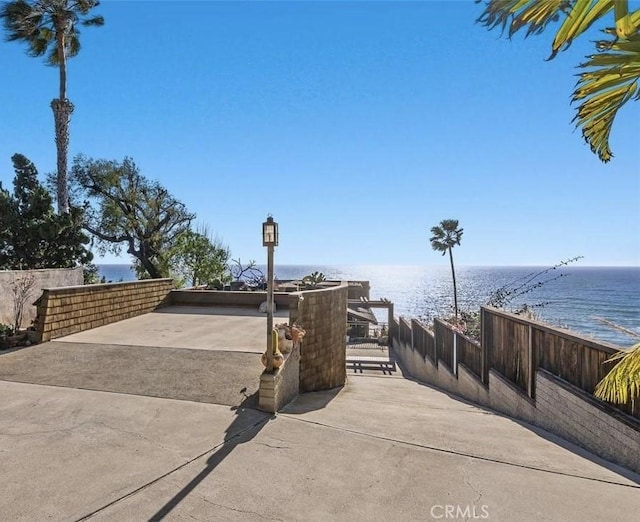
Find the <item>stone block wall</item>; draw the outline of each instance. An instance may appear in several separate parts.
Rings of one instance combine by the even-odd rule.
[[[150,312],[164,303],[172,287],[172,279],[157,279],[131,282],[88,285],[45,289],[36,303],[37,309],[36,327],[41,341],[45,341],[97,327]]]
[[[300,368],[300,348],[297,344],[286,357],[282,366],[271,374],[265,372],[261,375],[259,389],[259,409],[272,413],[275,413],[292,401],[299,394]]]
[[[494,369],[490,369],[488,386],[462,364],[458,365],[458,376],[450,372],[445,365],[433,364],[429,358],[424,358],[408,344],[394,337],[393,348],[404,375],[447,391],[475,403],[543,428],[603,458],[636,472],[640,472],[640,424],[635,418],[607,407],[582,390],[542,369],[538,369],[535,374],[536,398],[531,400],[525,393]]]
[[[33,276],[35,282],[28,294],[28,300],[24,308],[21,328],[29,327],[36,316],[36,306],[32,303],[41,295],[44,288],[63,287],[83,284],[83,267],[69,268],[26,270],[0,270],[0,323],[12,325],[14,321],[12,283],[24,277]]]
[[[195,289],[179,289],[177,290],[172,290],[169,297],[169,301],[171,305],[191,306],[220,306],[253,308],[257,309],[261,304],[267,300],[267,293],[262,291],[226,291]],[[289,309],[290,294],[283,292],[274,292],[274,303],[277,310]]]
[[[348,284],[345,282],[331,288],[306,291],[298,293],[297,309],[292,301],[290,312],[290,321],[298,323],[306,332],[301,347],[300,374],[300,392],[320,391],[344,385],[346,381],[346,349]]]
[[[624,414],[614,415],[586,393],[543,370],[538,370],[536,374],[536,404],[537,416],[535,424],[589,450],[610,461],[614,462],[640,473],[640,429],[637,424]]]

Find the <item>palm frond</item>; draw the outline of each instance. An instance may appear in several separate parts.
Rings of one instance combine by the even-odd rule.
[[[574,39],[588,30],[591,26],[615,8],[616,16],[616,26],[620,26],[625,35],[633,34],[634,21],[628,14],[628,0],[489,0],[484,11],[477,21],[490,29],[501,26],[503,31],[508,28],[508,34],[510,38],[518,31],[526,27],[526,36],[542,33],[550,23],[563,20],[554,38],[549,59],[554,58],[558,52],[569,47]],[[636,30],[639,25],[635,24]]]
[[[577,109],[577,113],[573,120],[582,130],[583,137],[593,151],[604,162],[610,161],[612,155],[609,144],[610,133],[616,115],[619,109],[630,100],[640,100],[638,85],[640,77],[640,34],[635,34],[627,40],[597,42],[599,48],[608,49],[607,51],[590,56],[588,61],[579,66],[587,70],[580,74],[571,102],[581,102]]]
[[[27,55],[34,57],[39,57],[44,55],[49,47],[50,41],[46,36],[40,36],[40,37],[32,39],[29,46],[27,50]]]
[[[82,19],[93,8],[99,5],[98,0],[42,0],[38,1],[15,0],[4,3],[0,8],[0,19],[2,19],[8,41],[24,41],[28,46],[27,53],[33,57],[45,56],[48,64],[58,66],[60,57],[56,48],[59,31],[65,31],[65,58],[75,56],[80,51],[78,26],[100,26],[104,24],[104,19],[101,15]],[[60,24],[60,20],[71,20],[71,25]]]
[[[640,342],[626,351],[620,352],[609,359],[609,361],[619,361],[598,384],[593,394],[598,398],[616,404],[626,404],[632,401],[640,398]]]
[[[92,18],[84,20],[80,23],[85,26],[103,26],[104,24],[104,17],[100,16],[97,16]]]
[[[508,34],[510,38],[522,28],[527,27],[527,36],[542,33],[548,24],[559,20],[560,14],[572,9],[576,0],[491,0],[486,3],[485,10],[477,21],[490,29],[501,27],[503,33],[508,27]],[[481,0],[476,0],[477,4]]]
[[[81,48],[80,40],[79,37],[80,35],[78,31],[76,31],[69,35],[66,41],[66,57],[72,57],[76,56],[79,52]]]
[[[450,219],[446,219],[441,221],[439,225],[431,228],[431,232],[433,235],[430,239],[431,246],[435,250],[443,253],[443,255],[451,248],[460,244],[463,231],[463,229],[458,227],[459,223],[458,220]]]
[[[610,0],[597,0],[594,5],[593,0],[577,0],[573,7],[568,13],[563,23],[556,34],[552,46],[552,53],[549,59],[552,59],[559,51],[570,46],[571,41],[591,27],[593,23],[601,18],[614,7],[614,2]],[[617,2],[618,4],[627,2]]]

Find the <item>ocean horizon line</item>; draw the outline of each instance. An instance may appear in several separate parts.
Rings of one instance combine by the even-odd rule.
[[[449,267],[449,264],[396,264],[374,263],[277,263],[276,261],[275,266],[286,267],[312,267],[316,266],[321,267],[325,266],[336,267],[393,267],[434,268]],[[633,268],[640,269],[640,265],[586,265],[578,266],[570,264],[566,265],[560,265],[556,264],[524,265],[499,264],[493,265],[456,264],[455,268],[549,268],[555,266],[559,268],[566,269],[617,268]],[[118,263],[108,262],[110,263],[95,262],[94,264],[101,266],[133,266],[133,263]],[[265,263],[255,263],[259,266],[263,266]]]

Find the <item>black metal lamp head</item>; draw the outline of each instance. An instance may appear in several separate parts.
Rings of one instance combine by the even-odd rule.
[[[274,221],[272,216],[269,215],[263,225],[262,232],[263,230],[263,246],[278,246],[278,224]]]

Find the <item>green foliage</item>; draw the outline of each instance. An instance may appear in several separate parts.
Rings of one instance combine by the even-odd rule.
[[[59,96],[51,102],[55,125],[55,138],[57,153],[57,173],[56,188],[58,209],[59,213],[69,213],[69,204],[67,173],[67,161],[69,137],[69,121],[74,108],[72,103],[67,98],[67,74],[66,67],[67,59],[78,54],[80,46],[78,25],[89,26],[101,26],[105,22],[101,16],[87,17],[91,9],[99,5],[99,0],[38,0],[34,1],[15,0],[4,3],[0,8],[0,19],[2,20],[8,41],[20,41],[27,44],[27,54],[34,57],[45,56],[46,64],[59,67]]]
[[[318,288],[319,284],[326,281],[326,276],[321,272],[315,271],[310,274],[302,278],[302,281],[307,289],[314,289]]]
[[[431,246],[436,251],[441,252],[443,256],[454,247],[460,245],[463,232],[463,228],[458,228],[459,223],[458,220],[446,219],[441,221],[439,225],[431,228],[431,232],[433,235],[430,239]]]
[[[431,228],[432,237],[430,239],[431,246],[435,251],[442,252],[442,256],[449,252],[450,264],[452,273],[455,317],[458,318],[458,310],[457,289],[454,264],[453,259],[452,250],[455,246],[460,245],[461,239],[463,232],[463,228],[458,228],[459,224],[458,220],[450,219],[445,219],[440,222],[440,224]]]
[[[0,323],[0,336],[9,336],[13,335],[14,329],[13,331],[13,327],[7,324]]]
[[[595,396],[603,400],[611,402],[615,404],[625,404],[640,399],[640,343],[637,343],[628,350],[619,352],[608,360],[618,362],[603,379],[598,384],[594,392]]]
[[[91,284],[107,283],[105,276],[100,277],[98,267],[93,263],[88,263],[83,266],[83,281],[84,285]]]
[[[213,284],[226,278],[227,268],[230,252],[217,240],[211,238],[208,230],[205,228],[198,231],[189,229],[178,235],[168,254],[171,276],[179,287],[186,284],[193,286],[208,284]]]
[[[46,56],[46,62],[50,65],[59,66],[61,59],[61,51],[64,51],[64,58],[72,57],[78,54],[80,47],[78,25],[89,26],[100,26],[104,24],[103,16],[97,16],[90,18],[85,18],[91,9],[99,5],[99,0],[40,0],[36,1],[16,0],[5,3],[0,9],[0,14],[7,36],[7,41],[24,41],[27,45],[27,53],[33,57]]]
[[[0,269],[15,269],[66,268],[90,262],[93,256],[85,246],[89,243],[89,239],[83,232],[81,227],[83,216],[82,210],[78,208],[71,208],[70,214],[56,215],[53,208],[51,196],[38,180],[37,168],[22,154],[16,154],[12,157],[15,173],[13,194],[0,186]]]
[[[178,237],[189,229],[191,221],[195,216],[187,211],[186,207],[157,182],[150,181],[141,174],[132,159],[126,157],[122,162],[90,159],[80,155],[74,159],[70,180],[75,196],[84,199],[86,218],[83,227],[94,235],[99,253],[111,252],[119,255],[123,246],[134,259],[138,276],[154,278],[168,277],[170,272],[170,251]]]
[[[637,342],[627,350],[621,350],[607,361],[617,363],[598,384],[595,389],[594,394],[597,398],[616,404],[633,404],[640,399],[640,342]],[[601,322],[610,327],[626,334],[636,340],[640,339],[640,334],[604,319],[596,318]]]
[[[640,8],[629,13],[629,2],[624,0],[489,0],[485,2],[485,10],[477,21],[491,29],[500,28],[511,37],[521,29],[526,28],[526,35],[541,34],[550,23],[561,21],[551,46],[550,60],[559,52],[567,49],[573,41],[599,22],[604,23],[599,27],[606,37],[595,42],[595,48],[599,53],[587,57],[588,61],[579,65],[582,70],[571,102],[580,102],[574,121],[582,130],[583,138],[604,163],[613,157],[609,145],[609,137],[616,114],[629,100],[640,100],[638,85],[640,77]]]

